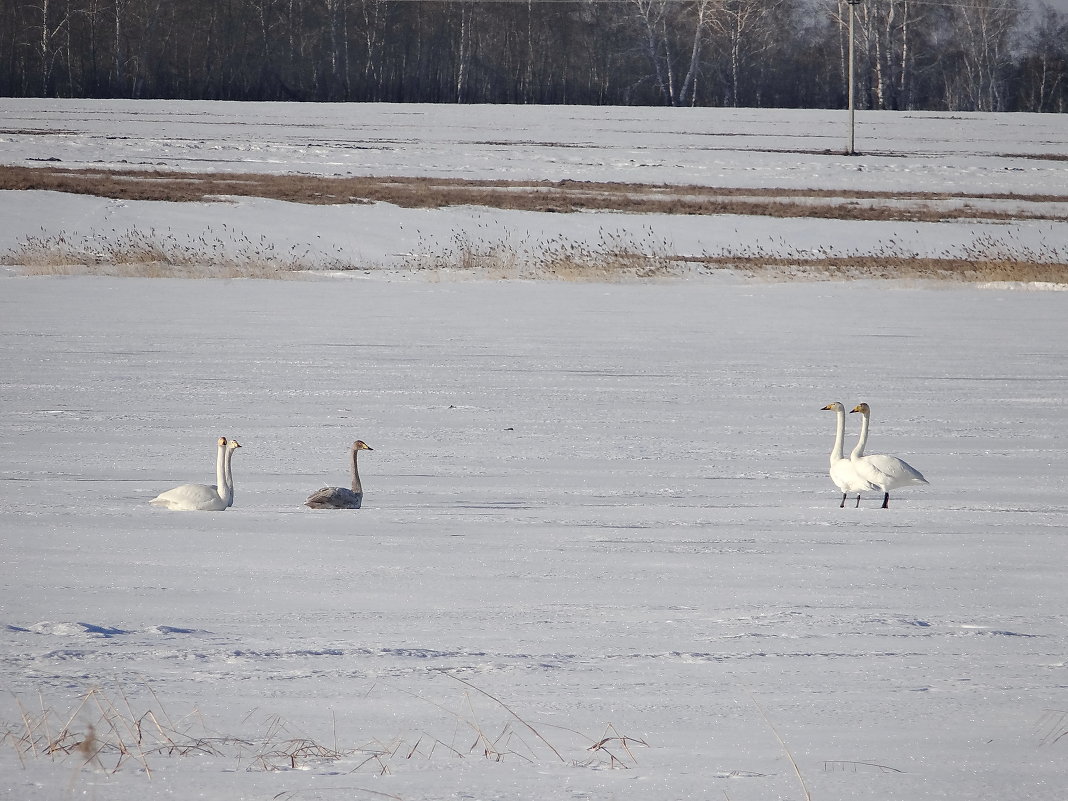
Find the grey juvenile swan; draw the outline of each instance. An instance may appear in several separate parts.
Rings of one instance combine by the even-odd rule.
[[[374,450],[361,440],[357,440],[350,448],[352,481],[351,489],[340,487],[325,487],[318,490],[306,500],[305,505],[314,509],[358,509],[362,506],[363,493],[362,486],[358,471],[357,458],[359,450]]]

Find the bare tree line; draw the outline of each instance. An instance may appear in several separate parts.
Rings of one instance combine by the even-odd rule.
[[[0,96],[33,96],[348,101],[834,107],[845,105],[849,13],[855,13],[858,108],[884,109],[1068,111],[1068,14],[1014,0],[791,0],[0,0]]]

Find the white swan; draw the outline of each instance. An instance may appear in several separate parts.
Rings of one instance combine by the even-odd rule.
[[[181,485],[162,493],[150,501],[152,505],[171,510],[184,511],[221,511],[227,509],[233,502],[233,486],[229,483],[227,465],[234,449],[241,447],[235,440],[229,447],[226,437],[219,437],[217,443],[218,448],[216,469],[217,477],[217,485],[193,484]]]
[[[870,418],[870,406],[866,403],[862,403],[852,409],[851,413],[861,413],[863,417],[860,438],[851,455],[850,459],[859,477],[869,482],[884,492],[884,500],[881,508],[888,508],[890,490],[907,486],[929,483],[918,470],[897,457],[889,455],[871,455],[865,456],[863,452],[867,442]]]
[[[876,490],[875,485],[859,476],[851,460],[845,457],[843,446],[845,422],[845,409],[843,404],[839,402],[834,402],[824,406],[821,410],[835,411],[837,416],[836,435],[834,444],[830,454],[830,478],[843,494],[839,508],[844,508],[845,502],[848,495],[855,492],[857,496],[856,508],[859,508],[861,492]]]
[[[231,464],[234,451],[242,446],[236,439],[231,439],[228,444],[226,452],[224,476],[225,486],[225,496],[228,500],[227,508],[233,507],[234,502],[234,485],[232,475],[232,468]]]
[[[318,490],[306,500],[305,505],[314,509],[359,509],[362,504],[363,492],[357,464],[357,455],[360,450],[374,450],[361,440],[357,440],[350,448],[352,482],[351,489],[340,487],[325,487]]]

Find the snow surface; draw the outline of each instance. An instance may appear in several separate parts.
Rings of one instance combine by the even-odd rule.
[[[814,799],[1063,799],[1068,758],[1068,433],[1068,320],[1063,293],[877,282],[770,284],[725,279],[623,284],[433,280],[374,271],[327,282],[0,277],[0,687],[0,795],[16,799],[590,799],[804,799],[782,739]],[[282,203],[139,204],[10,191],[0,201],[7,242],[33,225],[94,228],[106,212],[127,221],[259,220],[283,240],[370,214],[383,226],[399,211],[388,207],[294,209]],[[844,509],[826,471],[835,417],[818,409],[832,400],[873,405],[871,452],[894,452],[924,472],[931,484]],[[185,481],[211,481],[217,435],[237,437],[235,506],[224,513],[169,513],[147,505],[157,492]],[[56,733],[69,719],[104,740],[107,720],[142,721],[143,742],[128,755],[20,755],[17,739],[27,731]],[[313,489],[345,480],[347,446],[359,436],[375,449],[361,458],[366,503],[358,513],[313,512],[300,504]],[[111,163],[148,144],[73,134],[65,146]],[[341,752],[340,759],[286,758],[298,737]],[[154,719],[194,753],[155,749]],[[1,160],[15,164],[36,136],[10,136]],[[840,227],[807,221],[813,241],[842,242]],[[683,120],[683,114],[624,109],[618,118]],[[427,150],[413,146],[409,172],[435,169]],[[924,230],[933,248],[960,228],[943,223]],[[448,231],[457,218],[421,212],[428,229]],[[256,118],[302,114],[308,106],[273,106]],[[978,144],[960,163],[990,163]],[[80,105],[39,102],[74,117]],[[537,161],[529,172],[552,176],[559,168]],[[123,104],[99,104],[120,125]],[[931,188],[931,177],[913,173],[913,189]]]

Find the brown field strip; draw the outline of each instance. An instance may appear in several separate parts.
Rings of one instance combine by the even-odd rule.
[[[564,213],[591,211],[681,215],[736,215],[828,219],[927,222],[969,219],[996,221],[1018,219],[1068,220],[1068,195],[986,195],[954,193],[906,193],[873,191],[725,188],[600,182],[475,180],[416,177],[331,177],[245,173],[192,173],[179,171],[89,168],[0,166],[0,190],[46,190],[121,199],[181,202],[210,201],[229,196],[257,197],[307,204],[339,204],[385,202],[408,208],[437,208],[460,205],[475,205],[503,209]]]

